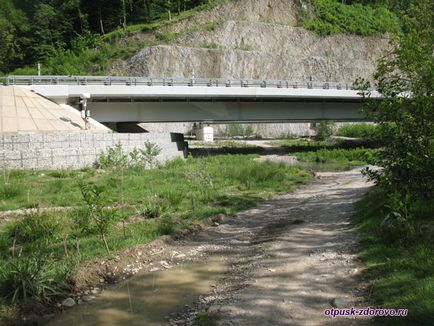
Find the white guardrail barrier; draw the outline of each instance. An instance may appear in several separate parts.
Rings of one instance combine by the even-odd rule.
[[[353,84],[344,82],[327,82],[311,81],[267,80],[233,79],[213,78],[162,78],[140,77],[92,76],[20,76],[16,76],[0,77],[0,82],[4,85],[104,85],[109,86],[113,85],[136,86],[164,86],[173,87],[177,86],[226,87],[250,87],[273,88],[293,88],[316,89],[353,90]]]

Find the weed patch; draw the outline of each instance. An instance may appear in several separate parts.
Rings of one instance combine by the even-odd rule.
[[[434,309],[434,244],[432,240],[434,233],[434,224],[432,220],[432,215],[434,211],[434,206],[432,202],[419,202],[415,204],[413,213],[414,219],[410,221],[415,232],[411,237],[390,238],[385,236],[381,225],[389,210],[384,204],[385,193],[379,189],[374,189],[357,204],[356,222],[362,235],[362,239],[359,251],[360,256],[366,268],[364,273],[370,283],[370,299],[375,306],[381,308],[408,308],[409,312],[406,318],[381,317],[376,320],[376,324],[387,325],[427,325],[431,323]]]

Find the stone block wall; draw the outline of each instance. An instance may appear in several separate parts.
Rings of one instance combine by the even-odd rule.
[[[111,147],[120,142],[125,152],[129,152],[135,148],[143,148],[145,141],[149,141],[158,145],[162,150],[157,159],[161,162],[178,157],[183,157],[184,142],[182,136],[175,137],[170,133],[101,133],[79,132],[58,132],[50,133],[0,134],[0,169],[52,169],[92,167],[97,161],[99,156],[107,151],[107,147]]]

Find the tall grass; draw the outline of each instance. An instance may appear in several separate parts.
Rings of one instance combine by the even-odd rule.
[[[350,125],[346,125],[342,126],[337,130],[335,134],[338,136],[350,137],[359,138],[370,140],[374,139],[376,135],[377,131],[377,127],[375,125],[369,124],[352,124]]]
[[[388,325],[431,325],[434,308],[434,224],[432,218],[434,211],[434,204],[430,202],[417,202],[413,213],[415,218],[410,222],[416,232],[410,237],[392,238],[385,236],[384,229],[382,222],[389,210],[384,204],[384,198],[388,195],[379,189],[375,189],[358,203],[357,208],[356,220],[363,239],[359,248],[361,258],[365,266],[364,276],[370,282],[370,300],[372,305],[380,308],[407,308],[409,312],[407,318],[382,317],[377,319],[375,324]]]
[[[21,173],[19,178],[23,187],[32,187],[36,184],[52,186],[53,180],[67,192],[68,204],[78,206],[69,212],[51,212],[30,214],[14,222],[10,222],[0,229],[0,297],[9,302],[20,301],[32,298],[41,302],[45,302],[67,290],[73,275],[65,272],[65,266],[76,266],[97,257],[102,257],[134,245],[148,242],[161,235],[170,234],[210,216],[221,213],[230,214],[254,205],[259,201],[279,192],[291,191],[296,185],[308,181],[312,175],[300,168],[270,163],[260,163],[253,160],[255,156],[228,155],[198,159],[174,160],[159,168],[150,170],[121,167],[97,173],[87,171],[39,172],[26,171]],[[63,200],[46,191],[33,194],[38,201],[59,205]],[[9,198],[3,205],[19,204],[16,198]],[[110,211],[110,217],[106,216],[105,211]],[[83,183],[84,175],[88,179]]]
[[[349,165],[351,166],[369,164],[375,164],[376,160],[376,151],[372,149],[357,148],[355,149],[322,149],[312,152],[305,152],[293,153],[290,155],[295,155],[298,159],[303,162],[320,163],[322,164],[327,163],[337,163]]]

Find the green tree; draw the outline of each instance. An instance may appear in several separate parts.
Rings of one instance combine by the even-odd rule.
[[[393,49],[388,57],[380,62],[375,76],[378,90],[383,97],[381,101],[370,99],[370,93],[366,91],[367,87],[367,82],[359,84],[368,100],[365,107],[366,114],[379,124],[379,136],[385,145],[380,154],[380,164],[384,169],[380,172],[369,171],[368,174],[380,184],[389,189],[391,208],[402,215],[411,215],[411,206],[419,198],[432,198],[434,194],[434,170],[432,166],[434,159],[434,62],[433,56],[434,50],[434,6],[432,0],[421,0],[410,5],[403,20],[403,33],[397,37],[393,44]]]
[[[25,13],[16,8],[11,0],[2,0],[0,3],[0,71],[6,72],[19,65],[25,55],[23,49],[26,47],[28,39],[22,34],[29,29],[28,23]]]

